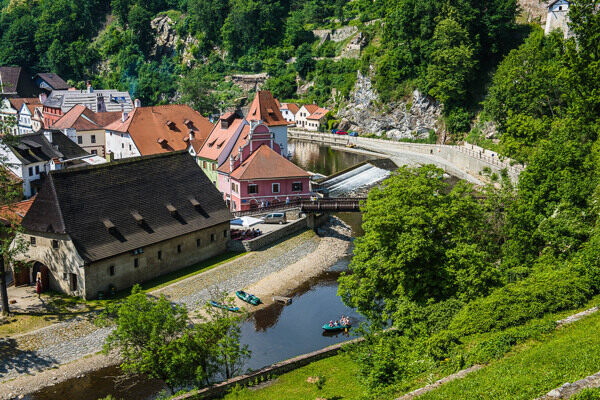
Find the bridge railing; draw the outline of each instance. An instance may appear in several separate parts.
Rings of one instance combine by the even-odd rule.
[[[490,165],[502,169],[507,169],[508,171],[517,175],[525,169],[522,165],[515,164],[510,161],[503,161],[500,157],[488,155],[485,149],[470,149],[466,146],[454,145],[430,144],[421,143],[403,142],[382,139],[359,137],[353,137],[336,135],[328,133],[317,133],[293,129],[289,129],[290,137],[304,138],[308,140],[327,141],[336,144],[353,144],[357,145],[361,143],[367,144],[372,143],[384,144],[387,146],[392,146],[398,148],[413,149],[419,153],[430,154],[429,150],[440,149],[448,149],[465,154],[472,158],[481,160]]]
[[[246,216],[265,214],[275,211],[286,211],[297,210],[314,212],[323,211],[352,210],[358,210],[361,202],[366,200],[366,198],[326,198],[314,200],[302,199],[291,200],[289,203],[280,203],[266,207],[253,208],[249,210],[232,212],[232,216],[236,218]]]

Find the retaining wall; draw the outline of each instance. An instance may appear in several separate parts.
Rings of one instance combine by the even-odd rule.
[[[520,173],[524,168],[519,165],[511,165],[510,160],[500,160],[497,154],[475,146],[469,145],[464,146],[429,144],[398,142],[389,140],[343,136],[324,133],[311,133],[299,130],[289,130],[289,138],[309,141],[332,145],[344,145],[351,143],[366,149],[394,156],[393,152],[408,152],[421,154],[431,158],[431,162],[445,169],[444,163],[440,164],[436,159],[441,159],[455,168],[477,178],[484,169],[488,168],[493,172],[498,173],[505,168],[512,181],[516,182]]]
[[[173,400],[184,400],[207,399],[220,397],[226,394],[228,390],[236,386],[246,386],[257,379],[268,378],[274,375],[279,375],[299,368],[324,358],[330,357],[337,354],[343,346],[352,343],[356,343],[364,340],[364,338],[359,338],[350,341],[334,345],[281,362],[273,364],[252,373],[239,376],[218,384],[173,398]]]

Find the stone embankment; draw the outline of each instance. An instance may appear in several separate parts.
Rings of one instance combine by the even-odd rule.
[[[260,282],[272,292],[283,293],[288,289],[287,273],[281,272],[285,278],[279,278],[267,285],[269,275],[288,269],[295,278],[299,269],[303,275],[297,276],[312,276],[312,269],[320,271],[328,262],[332,264],[346,254],[347,248],[339,244],[350,241],[348,229],[335,218],[320,238],[311,231],[306,231],[272,246],[251,253],[215,268],[153,292],[154,296],[163,294],[173,301],[185,305],[194,313],[218,292],[230,293]],[[34,392],[40,389],[97,369],[101,366],[114,365],[119,361],[115,358],[92,354],[101,350],[104,340],[110,332],[110,328],[99,328],[92,323],[93,314],[86,318],[79,318],[18,336],[0,339],[0,399],[11,399],[16,396]]]

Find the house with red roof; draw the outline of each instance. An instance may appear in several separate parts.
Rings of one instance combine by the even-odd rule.
[[[296,120],[296,115],[299,110],[299,106],[297,104],[293,103],[281,103],[280,110],[284,118],[290,124],[294,124]]]
[[[244,127],[229,157],[229,161],[224,163],[217,169],[218,175],[218,188],[231,211],[242,211],[292,200],[310,197],[309,174],[283,156],[281,148],[275,139],[275,135],[266,124],[252,122]]]
[[[216,185],[218,178],[217,169],[224,163],[229,160],[229,156],[243,131],[246,127],[245,135],[247,136],[249,131],[249,124],[240,116],[235,113],[231,112],[221,116],[208,137],[202,144],[200,141],[193,141],[190,145],[189,153],[193,156],[195,156],[198,164],[211,181]]]
[[[77,105],[72,108],[57,121],[53,124],[52,129],[60,130],[68,137],[89,153],[103,157],[106,155],[105,149],[106,145],[105,140],[105,131],[104,127],[120,119],[122,115],[120,112],[95,112],[83,105]]]
[[[282,150],[282,154],[287,157],[288,153],[287,134],[288,122],[283,116],[280,110],[280,104],[273,96],[270,91],[258,91],[250,107],[246,120],[251,123],[254,121],[266,125],[275,136],[274,140]]]
[[[119,119],[105,127],[106,135],[106,153],[110,159],[116,159],[164,153],[183,150],[190,151],[190,144],[195,148],[200,148],[204,143],[214,127],[213,123],[189,106],[181,104],[146,107],[135,107],[131,113],[123,112]]]
[[[312,131],[318,131],[321,124],[326,120],[326,116],[329,111],[328,109],[322,108],[315,104],[309,104],[301,106],[296,115],[296,126],[305,129]]]

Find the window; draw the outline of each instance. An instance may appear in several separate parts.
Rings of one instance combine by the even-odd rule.
[[[303,188],[302,182],[296,182],[292,183],[292,191],[295,192],[300,192],[304,189]]]
[[[82,143],[82,136],[77,136],[77,142],[80,146]]]
[[[124,143],[122,143],[122,149],[124,149]]]
[[[109,268],[109,274],[110,276],[114,276],[115,272],[115,266],[113,265],[112,264]]]
[[[91,135],[91,143],[96,143],[96,137],[95,135]]]
[[[97,150],[91,150],[91,154],[93,155],[97,155]]]
[[[254,184],[249,184],[248,187],[248,194],[258,194],[258,185]]]
[[[131,144],[129,144],[129,145],[129,149],[131,152],[132,148]]]
[[[205,161],[203,161],[203,168],[206,169],[207,167],[207,162]]]
[[[211,234],[211,242],[215,242],[216,239],[215,234]]]
[[[36,166],[35,169],[35,173],[38,174],[40,173],[40,169],[39,166]]]
[[[58,240],[52,240],[52,247],[53,249],[57,249],[59,248],[59,244]]]
[[[182,247],[180,243],[178,246],[177,244],[177,253],[181,253],[182,249]]]
[[[228,232],[229,231],[225,230],[223,232],[223,237],[226,238],[227,238],[228,234]]]
[[[160,249],[157,253],[157,258],[159,261],[162,260],[162,252]]]
[[[29,176],[33,176],[33,167],[29,167],[28,172],[29,170]]]
[[[272,193],[279,193],[280,191],[280,184],[278,183],[273,183],[272,186]]]
[[[201,246],[201,241],[200,239],[196,239],[196,246],[199,247]]]
[[[134,268],[138,268],[139,266],[139,260],[140,259],[136,258],[134,260]]]
[[[231,189],[232,191],[237,193],[236,186],[234,183],[231,183]]]
[[[212,170],[215,171],[216,169],[216,164],[213,163],[212,166]]]
[[[35,247],[36,245],[36,237],[32,237],[34,236],[30,237],[30,245]]]

